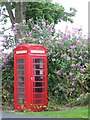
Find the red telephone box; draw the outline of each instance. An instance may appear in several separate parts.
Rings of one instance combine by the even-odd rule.
[[[45,108],[48,104],[48,96],[47,91],[48,93],[47,86],[47,57],[46,48],[40,45],[36,44],[24,44],[19,46],[14,49],[14,104],[15,110],[23,110],[27,109],[31,111],[41,111],[45,109]]]

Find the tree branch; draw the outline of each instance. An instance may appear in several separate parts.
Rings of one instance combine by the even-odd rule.
[[[31,11],[34,10],[46,10],[57,11],[52,9],[53,8],[40,8],[42,9],[38,8],[34,8],[30,9]],[[62,11],[62,10],[61,9],[61,11]],[[64,11],[64,10],[63,9],[63,11]]]
[[[15,19],[13,14],[12,9],[10,2],[4,2],[4,6],[5,5],[9,15],[11,23],[12,23],[12,27],[15,22]]]
[[[2,31],[4,32],[12,28],[13,27],[10,27],[4,30]]]
[[[11,17],[9,15],[3,14],[1,14],[7,17]]]

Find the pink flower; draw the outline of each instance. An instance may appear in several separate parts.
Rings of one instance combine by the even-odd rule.
[[[65,76],[68,74],[64,73],[62,74]]]
[[[4,59],[3,62],[4,63],[8,62],[8,59]]]
[[[72,52],[72,49],[69,49],[66,51],[71,52]]]
[[[54,42],[58,45],[62,43],[58,41]]]
[[[75,82],[73,80],[72,84],[73,86]]]
[[[77,47],[74,45],[69,47],[72,49],[75,49]]]
[[[76,70],[76,68],[73,68],[73,70]]]
[[[66,39],[68,39],[68,36],[66,35],[63,37]]]
[[[46,26],[46,22],[44,21],[42,21],[42,26],[46,27],[44,26]]]
[[[87,45],[85,44],[83,44],[83,47],[87,47]]]
[[[62,54],[61,57],[62,58],[66,56],[66,54]]]
[[[21,21],[23,22],[24,25],[26,22],[26,20]]]
[[[0,52],[4,51],[4,49],[0,49]]]
[[[31,33],[33,32],[29,32],[29,35],[33,34]]]
[[[73,58],[72,56],[72,60],[75,60],[74,56]]]
[[[59,70],[57,71],[56,72],[57,75],[61,75],[61,71]]]
[[[82,54],[84,52],[80,51],[79,54]]]
[[[75,67],[75,64],[70,65],[73,67]]]
[[[52,43],[49,39],[48,41],[48,44],[51,45],[52,45]]]
[[[73,78],[74,81],[78,80],[76,79],[78,78]]]
[[[18,31],[16,27],[13,28],[14,35],[17,35],[18,33]]]
[[[78,40],[76,43],[76,44],[81,45],[82,43]]]
[[[6,39],[9,37],[7,35],[3,35],[3,38]]]
[[[88,41],[90,41],[90,38],[88,38]]]
[[[72,59],[69,57],[67,57],[67,60],[70,61]]]
[[[14,26],[15,27],[19,26],[19,23],[15,23]]]
[[[39,24],[35,24],[33,28],[33,30],[36,30],[40,28],[38,25]]]
[[[71,72],[68,74],[71,76],[74,74]]]
[[[76,66],[80,66],[81,65],[77,63]]]
[[[85,73],[85,68],[81,68],[80,71],[81,73]]]
[[[81,98],[77,98],[78,102],[80,99]]]
[[[77,57],[77,54],[74,54],[74,57]]]
[[[80,95],[81,97],[85,95],[83,94]]]

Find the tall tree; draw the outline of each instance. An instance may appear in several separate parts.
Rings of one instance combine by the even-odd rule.
[[[9,17],[12,24],[12,25],[16,22],[20,23],[21,22],[23,21],[21,20],[25,20],[30,18],[34,18],[34,21],[37,21],[37,19],[43,19],[43,18],[49,22],[49,23],[54,22],[55,24],[62,20],[64,21],[68,21],[73,22],[72,17],[75,16],[76,10],[72,8],[70,8],[70,12],[65,12],[65,10],[63,6],[58,4],[55,4],[51,2],[48,2],[45,0],[41,1],[43,2],[17,2],[13,1],[14,2],[8,2],[8,0],[6,2],[2,2],[2,5],[5,5],[9,16],[7,17]],[[52,0],[48,0],[48,1],[51,1]],[[47,2],[44,2],[43,1],[45,1]]]
[[[70,12],[65,12],[65,10],[63,6],[58,4],[55,4],[51,2],[53,0],[44,0],[41,2],[16,2],[13,0],[13,3],[12,0],[9,0],[9,3],[8,0],[6,2],[2,2],[2,6],[5,6],[8,13],[8,16],[5,12],[3,15],[10,18],[10,20],[13,28],[14,23],[20,23],[24,20],[26,20],[26,21],[31,18],[33,18],[34,23],[43,19],[45,20],[47,24],[49,24],[53,22],[55,24],[56,24],[62,20],[65,21],[70,21],[72,24],[73,20],[72,17],[75,16],[76,10],[72,8],[70,8]],[[50,2],[47,2],[48,1]]]
[[[19,23],[21,22],[23,22],[21,21],[26,19],[26,10],[27,2],[16,2],[18,3],[14,2],[10,2],[6,1],[8,2],[3,2],[2,5],[5,5],[7,11],[9,16],[6,17],[9,17],[12,24],[12,27],[15,22]],[[15,9],[15,10],[14,11],[14,9]],[[4,15],[5,15],[5,14],[4,13]]]

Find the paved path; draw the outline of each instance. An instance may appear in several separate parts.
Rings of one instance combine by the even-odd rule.
[[[36,116],[32,116],[20,114],[8,113],[2,113],[2,118],[49,118],[47,117],[42,117]]]
[[[67,120],[65,119],[69,120],[71,119],[69,118],[65,118],[67,119],[61,118],[52,118],[46,117],[32,116],[20,114],[8,113],[2,113],[2,116],[0,113],[0,120],[13,120],[14,117],[14,120],[23,120],[21,119],[26,120],[27,120],[28,117],[29,119],[30,120]],[[74,118],[72,119],[70,120],[82,120],[82,118]]]
[[[20,114],[8,113],[2,113],[2,119],[0,119],[1,120],[14,120],[12,119],[17,120],[23,120],[21,119],[25,120],[29,119],[30,120],[61,120],[58,118],[54,118],[56,119],[52,118],[46,117],[32,116]]]

